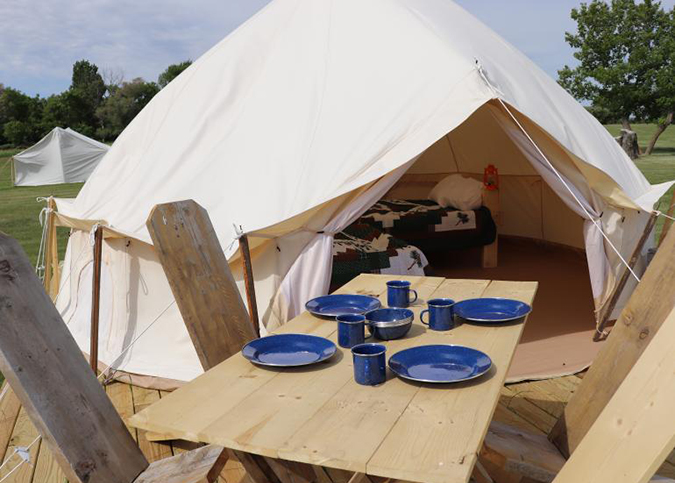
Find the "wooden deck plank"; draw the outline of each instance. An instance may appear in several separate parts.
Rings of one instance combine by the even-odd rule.
[[[65,483],[67,480],[65,475],[61,469],[53,454],[46,444],[42,444],[40,448],[37,461],[35,465],[35,472],[33,478],[33,483]]]
[[[20,456],[13,451],[18,448],[26,448],[34,442],[39,433],[33,424],[24,408],[21,408],[11,438],[3,463],[8,460],[8,463],[0,469],[0,479],[5,478],[22,460]],[[22,464],[6,481],[9,483],[31,483],[32,481],[35,468],[34,464],[37,458],[42,440],[37,440],[29,450],[31,464]]]
[[[141,450],[150,463],[157,461],[161,459],[173,456],[171,445],[166,443],[150,442],[145,436],[145,430],[137,430],[138,445]],[[139,412],[153,404],[161,399],[159,391],[154,389],[148,389],[135,386],[130,386],[133,397],[134,412]]]
[[[513,410],[505,405],[500,401],[495,410],[493,420],[510,425],[522,430],[530,432],[534,434],[546,434],[521,416],[518,412]]]
[[[106,392],[111,401],[134,439],[138,444],[138,436],[136,428],[129,425],[128,420],[134,415],[134,404],[131,385],[119,382],[114,382],[106,386]]]
[[[5,382],[0,393],[0,460],[4,460],[16,422],[18,418],[21,407],[21,403],[7,382]]]
[[[512,398],[517,395],[531,403],[549,415],[557,419],[562,414],[564,403],[558,399],[558,397],[545,390],[540,384],[532,383],[523,383],[516,385],[508,385],[502,392],[502,397]]]
[[[501,392],[503,400],[503,404],[515,411],[525,419],[539,429],[547,434],[556,423],[557,418],[553,416],[537,405],[531,402],[528,397],[531,392],[522,391],[518,392],[508,387],[502,387]]]

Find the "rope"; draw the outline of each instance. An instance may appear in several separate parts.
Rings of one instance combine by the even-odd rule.
[[[620,260],[639,284],[640,279],[609,238],[604,232],[601,226],[588,211],[561,175],[555,168],[548,158],[539,147],[498,94],[497,90],[489,81],[486,76],[480,63],[476,60],[476,65],[479,73],[488,86],[492,91],[496,98],[507,112],[512,119],[537,151],[541,157],[545,160],[549,167],[581,208],[588,218],[594,225],[598,229],[600,233],[616,254]]]
[[[35,266],[36,273],[39,279],[43,281],[45,267],[44,262],[44,258],[46,254],[46,244],[48,225],[46,222],[48,216],[53,210],[47,205],[46,207],[42,208],[38,217],[39,222],[42,227],[42,231],[38,254]],[[36,198],[36,202],[48,202],[50,198],[42,197]]]
[[[655,211],[656,215],[658,216],[662,216],[672,221],[675,221],[675,217],[673,217],[660,211]]]
[[[42,436],[38,435],[27,447],[16,447],[13,452],[0,466],[0,470],[10,461],[13,456],[23,451],[24,452],[28,453],[28,457],[21,456],[22,460],[0,480],[0,483],[4,482],[7,479],[21,467],[24,463],[29,462],[30,458],[30,454],[28,452],[32,446],[36,444],[40,440]]]
[[[130,342],[127,346],[101,373],[98,378],[100,378],[105,375],[108,370],[136,343],[172,306],[176,303],[175,299],[170,303],[169,303],[149,325],[135,338]]]

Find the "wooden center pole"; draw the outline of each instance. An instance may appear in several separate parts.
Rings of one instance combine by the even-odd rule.
[[[260,332],[259,321],[255,291],[254,280],[251,257],[247,234],[243,234],[239,239],[240,250],[242,254],[243,262],[245,287],[250,319],[257,337],[260,337]]]
[[[90,365],[95,374],[97,374],[98,362],[99,317],[101,272],[102,256],[103,226],[97,226],[94,237],[93,271],[92,288],[91,323],[90,346]]]

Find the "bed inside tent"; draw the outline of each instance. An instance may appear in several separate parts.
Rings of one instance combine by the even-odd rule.
[[[533,166],[531,158],[538,155],[533,143],[527,139],[503,105],[493,101],[484,105],[458,127],[441,138],[420,155],[376,205],[427,200],[432,189],[447,176],[456,175],[483,182],[485,169],[490,165],[497,168],[497,190],[483,190],[483,205],[488,208],[497,228],[497,237],[493,243],[457,246],[450,240],[435,244],[432,250],[425,249],[424,240],[408,238],[404,232],[394,232],[397,238],[421,252],[426,275],[450,278],[538,281],[539,287],[534,307],[509,373],[510,381],[560,376],[577,372],[589,366],[603,343],[593,341],[596,325],[596,303],[592,291],[584,239],[584,217],[564,203],[555,190],[567,189],[557,178],[552,181],[559,186],[552,187]],[[559,172],[563,172],[566,179],[582,180],[584,175],[574,166],[569,153],[531,122],[526,129]],[[350,227],[372,221],[371,208]],[[393,268],[386,273],[407,274],[406,270]],[[623,246],[638,243],[630,236]],[[333,279],[338,258],[334,254]],[[330,289],[338,288],[333,282]]]

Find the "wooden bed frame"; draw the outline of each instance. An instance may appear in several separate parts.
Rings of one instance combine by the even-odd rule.
[[[449,173],[415,174],[408,173],[403,175],[397,183],[384,195],[383,199],[399,199],[426,198],[433,187],[440,181],[451,174],[461,174],[466,177],[474,178],[482,182],[481,176],[477,174],[463,173]],[[498,244],[500,209],[500,204],[499,189],[491,191],[483,190],[483,206],[487,207],[491,212],[494,221],[497,227],[497,235],[493,243],[482,247],[481,258],[481,264],[483,268],[493,268],[498,266]]]

